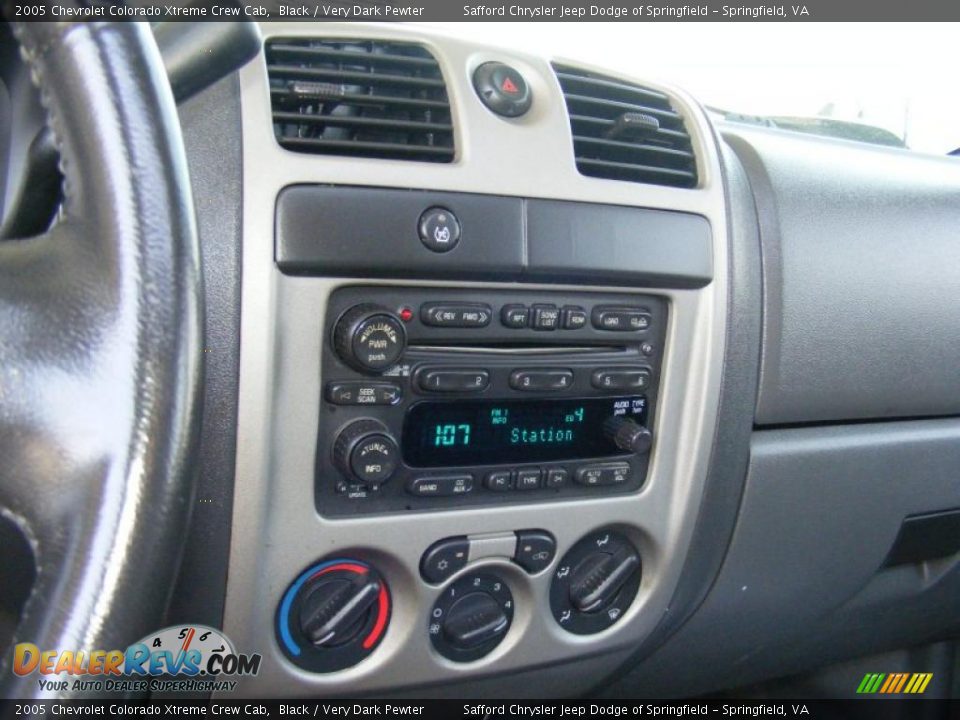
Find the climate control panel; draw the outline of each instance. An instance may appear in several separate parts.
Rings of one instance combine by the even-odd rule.
[[[634,492],[642,486],[655,440],[653,432],[667,312],[664,299],[648,295],[402,288],[378,287],[344,287],[332,293],[325,322],[321,374],[324,380],[317,445],[316,496],[320,514],[337,516],[562,499],[613,492]]]

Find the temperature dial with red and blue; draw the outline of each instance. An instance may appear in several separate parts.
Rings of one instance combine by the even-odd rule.
[[[306,569],[289,587],[282,598],[277,614],[277,633],[280,646],[285,656],[300,668],[319,673],[333,672],[356,665],[372,653],[383,639],[390,621],[391,599],[386,582],[372,566],[359,560],[338,558],[321,561]]]

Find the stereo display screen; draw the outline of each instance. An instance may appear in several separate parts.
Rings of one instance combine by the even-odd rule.
[[[415,404],[407,412],[402,433],[402,451],[405,462],[412,467],[447,467],[506,464],[598,458],[625,454],[604,435],[603,423],[610,416],[625,416],[643,425],[646,420],[647,402],[644,396],[551,400],[528,400],[426,401]]]

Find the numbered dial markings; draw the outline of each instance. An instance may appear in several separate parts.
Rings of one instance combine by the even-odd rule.
[[[428,631],[433,646],[444,657],[457,662],[470,662],[483,657],[493,650],[507,634],[513,619],[514,603],[511,591],[504,580],[496,575],[485,573],[473,573],[461,578],[444,590],[433,607],[429,618]]]

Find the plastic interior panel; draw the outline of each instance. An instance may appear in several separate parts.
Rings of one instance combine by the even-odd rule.
[[[669,642],[623,677],[608,693],[615,695],[702,693],[784,675],[861,654],[919,643],[960,630],[960,575],[957,555],[924,564],[882,567],[905,515],[956,507],[960,498],[956,476],[960,461],[960,421],[954,419],[757,432],[753,436],[751,464],[737,528],[720,576],[702,607]]]
[[[960,165],[955,158],[926,156],[913,152],[771,130],[743,128],[725,125],[725,137],[746,167],[757,202],[763,246],[764,282],[764,338],[757,422],[761,425],[960,414],[960,365],[957,361],[960,331]]]

